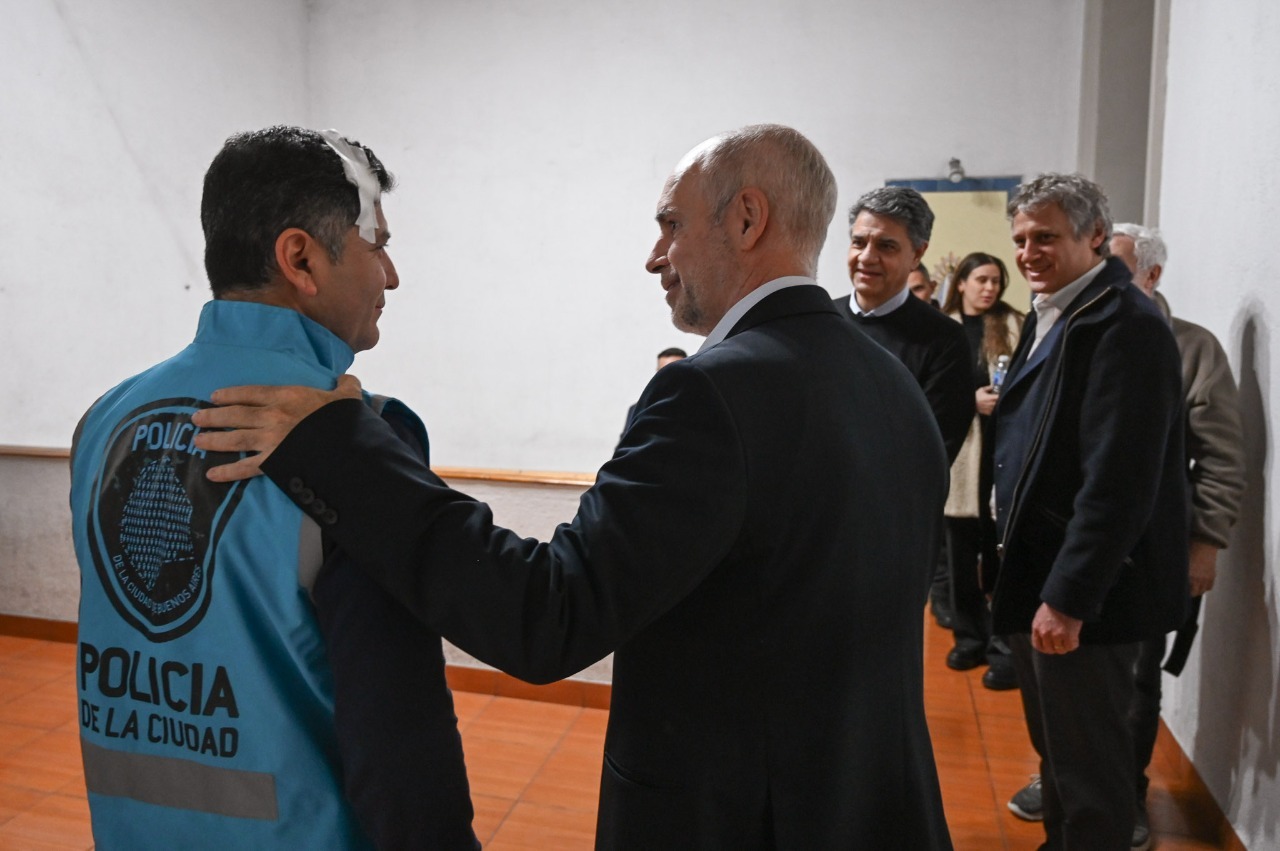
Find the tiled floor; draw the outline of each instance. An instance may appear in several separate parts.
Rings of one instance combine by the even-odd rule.
[[[454,692],[476,811],[475,829],[488,849],[590,849],[592,842],[602,746],[607,711],[463,692]],[[0,851],[44,851],[92,848],[78,746],[73,646],[0,635]],[[949,824],[957,850],[1035,849],[1042,838],[1041,826],[1017,821],[1004,804],[1037,767],[1024,730],[1016,692],[993,693],[980,687],[981,670],[956,674],[943,665],[949,637],[930,622],[926,626],[926,677],[927,707]],[[1181,755],[1163,730],[1154,764],[1151,810],[1160,850],[1217,848],[1211,802],[1192,796],[1182,776]]]

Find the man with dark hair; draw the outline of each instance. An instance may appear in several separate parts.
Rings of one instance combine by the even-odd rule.
[[[686,358],[688,355],[684,349],[677,347],[670,347],[658,353],[657,358],[657,368],[659,369],[671,363]]]
[[[940,307],[938,301],[934,296],[938,286],[937,282],[933,281],[925,264],[921,263],[909,273],[907,280],[907,287],[912,296],[936,308]]]
[[[909,274],[918,268],[929,243],[934,216],[925,199],[912,188],[882,187],[860,196],[848,213],[851,242],[847,261],[854,293],[835,300],[839,311],[904,364],[925,393],[951,462],[958,454],[975,413],[969,362],[969,347],[962,327],[918,299],[913,299],[906,287]]]
[[[655,371],[687,357],[687,353],[682,348],[676,347],[669,347],[658,353]],[[623,435],[625,436],[626,431],[630,428],[636,413],[637,406],[633,404],[629,407],[625,421]]]
[[[339,262],[352,222],[373,214],[361,211],[355,187],[346,176],[334,173],[334,155],[345,157],[323,135],[303,128],[281,126],[231,137],[212,162],[204,180],[200,220],[205,236],[205,266],[214,298],[227,298],[229,293],[262,293],[280,270],[275,245],[280,234],[293,227],[306,232],[325,250],[331,263]],[[390,192],[395,181],[372,150],[359,145],[368,168],[356,175],[367,182],[366,193]],[[377,225],[371,218],[360,227]]]
[[[945,454],[922,395],[900,364],[842,319],[813,275],[835,205],[836,183],[823,157],[801,133],[775,125],[757,125],[712,138],[686,155],[663,186],[656,217],[661,232],[645,267],[658,276],[677,328],[707,336],[698,352],[655,373],[618,450],[582,498],[577,516],[543,544],[495,527],[488,508],[448,488],[395,444],[386,427],[353,399],[303,388],[239,388],[216,396],[231,406],[200,413],[204,426],[249,426],[243,430],[201,435],[207,446],[251,446],[262,453],[212,474],[218,479],[253,472],[257,464],[288,491],[306,491],[336,507],[335,537],[397,596],[457,645],[499,668],[533,681],[558,680],[616,649],[597,832],[597,848],[950,848],[923,707],[921,615],[946,488]],[[345,464],[321,463],[336,452]]]
[[[423,627],[352,564],[324,530],[337,521],[334,509],[312,495],[301,510],[265,482],[222,486],[205,477],[207,468],[235,457],[197,448],[191,414],[228,381],[290,381],[328,389],[358,352],[375,345],[386,292],[399,286],[379,197],[393,181],[372,150],[334,133],[275,127],[230,138],[206,173],[201,213],[213,300],[204,306],[194,342],[179,354],[112,389],[94,404],[78,427],[72,455],[73,530],[82,576],[79,677],[85,775],[96,844],[103,848],[368,848],[476,848],[468,786],[438,635]],[[398,401],[366,397],[408,453],[426,462],[426,434],[419,420]]]
[[[1008,635],[1031,739],[1041,759],[1041,790],[1047,849],[1128,849],[1134,833],[1133,740],[1127,721],[1140,643],[1180,626],[1188,604],[1187,496],[1178,351],[1170,329],[1153,302],[1132,285],[1130,270],[1107,250],[1112,226],[1105,196],[1097,185],[1079,175],[1045,174],[1019,187],[1008,208],[1018,265],[1036,296],[995,410],[994,444],[996,520],[1001,560],[992,595],[993,633]]]
[[[848,266],[853,286],[853,295],[835,299],[839,311],[905,365],[925,393],[946,448],[949,462],[954,462],[962,446],[975,413],[969,347],[963,328],[907,289],[909,277],[925,267],[920,261],[928,247],[934,216],[923,196],[910,188],[884,187],[863,194],[849,211],[851,244],[848,255]],[[945,558],[938,555],[930,589],[930,607],[940,626],[950,628],[954,622],[950,580]],[[947,666],[957,670],[971,669],[987,661],[984,653],[950,651]]]

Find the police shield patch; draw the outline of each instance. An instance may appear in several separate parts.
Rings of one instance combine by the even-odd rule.
[[[163,642],[185,634],[198,624],[210,605],[217,541],[244,492],[245,483],[213,483],[205,475],[209,468],[239,459],[239,453],[210,453],[193,445],[199,430],[191,421],[192,412],[210,404],[196,399],[169,399],[152,402],[130,413],[115,427],[103,456],[103,464],[96,477],[89,517],[89,535],[96,571],[118,614],[152,641]]]

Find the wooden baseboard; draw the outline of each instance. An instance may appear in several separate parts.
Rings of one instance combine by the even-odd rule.
[[[535,685],[524,682],[502,672],[490,669],[451,665],[446,666],[447,681],[453,690],[594,708],[607,710],[610,706],[611,684],[569,679],[545,685]]]
[[[0,614],[0,635],[4,635],[65,643],[76,643],[78,626],[75,622],[42,619],[12,615]]]
[[[596,475],[592,473],[477,468],[467,467],[432,467],[434,473],[447,480],[480,481],[560,486],[589,487],[595,482]],[[71,450],[66,447],[43,447],[0,444],[0,456],[34,458],[69,459]]]
[[[1194,766],[1161,719],[1159,726],[1156,749],[1164,753],[1171,767],[1166,784],[1154,784],[1149,791],[1147,805],[1153,824],[1176,825],[1182,835],[1213,839],[1215,847],[1229,851],[1248,851]]]
[[[446,665],[447,682],[453,690],[594,708],[609,709],[611,690],[611,684],[578,680],[566,680],[546,685],[532,685],[496,670],[455,665]],[[77,639],[77,623],[0,614],[0,634],[56,642],[75,643]]]

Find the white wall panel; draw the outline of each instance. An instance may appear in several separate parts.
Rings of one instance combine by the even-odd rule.
[[[1280,848],[1280,573],[1276,560],[1278,518],[1276,423],[1280,421],[1280,400],[1276,392],[1280,295],[1276,285],[1274,229],[1280,217],[1275,142],[1280,136],[1280,7],[1269,0],[1225,0],[1211,5],[1190,0],[1174,0],[1170,18],[1169,60],[1160,219],[1170,250],[1163,288],[1175,313],[1207,327],[1218,336],[1230,358],[1240,388],[1248,480],[1242,513],[1229,547],[1219,560],[1219,581],[1205,599],[1200,636],[1186,671],[1177,679],[1165,677],[1165,719],[1248,848]]]

